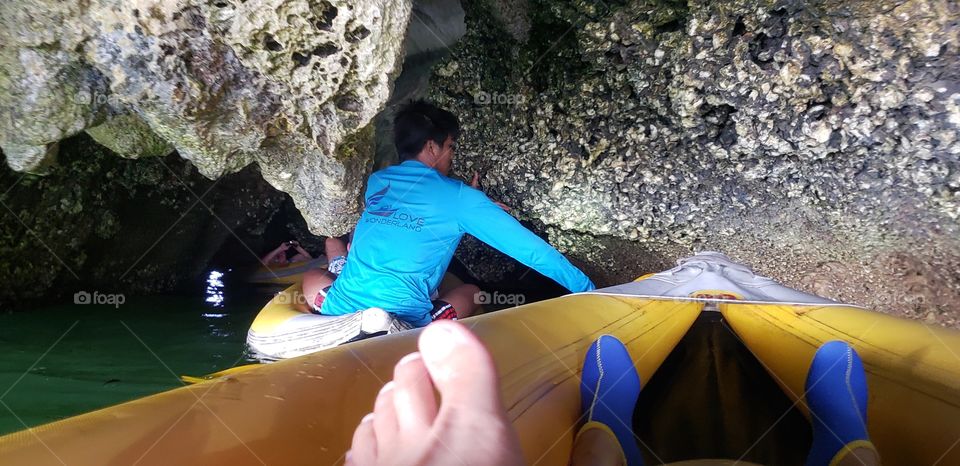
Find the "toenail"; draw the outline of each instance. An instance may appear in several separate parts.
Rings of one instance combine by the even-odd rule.
[[[391,381],[387,382],[381,389],[379,393],[382,395],[394,389],[395,386],[395,382],[391,380]]]
[[[453,352],[460,338],[453,330],[444,325],[436,325],[431,327],[429,325],[425,330],[420,342],[423,352],[427,358],[435,361],[440,359],[444,359]]]
[[[363,417],[361,421],[361,424],[369,422],[372,422],[374,418],[374,413],[369,413]]]
[[[417,352],[412,353],[408,354],[398,361],[397,366],[400,366],[411,362],[415,360],[421,359],[421,355]]]

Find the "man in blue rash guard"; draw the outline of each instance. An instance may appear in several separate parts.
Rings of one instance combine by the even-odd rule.
[[[531,232],[479,190],[448,177],[459,131],[459,122],[453,114],[421,100],[409,104],[398,113],[394,122],[395,143],[401,163],[373,173],[369,179],[365,195],[366,205],[355,230],[349,256],[341,273],[336,277],[324,271],[311,272],[304,277],[304,292],[314,311],[327,315],[343,315],[378,306],[414,326],[424,326],[435,320],[467,317],[476,310],[475,294],[480,290],[475,285],[462,285],[440,296],[436,292],[463,234],[468,233],[559,283],[572,292],[594,290],[593,282],[554,248]]]

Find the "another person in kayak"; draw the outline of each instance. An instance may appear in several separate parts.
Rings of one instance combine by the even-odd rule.
[[[517,434],[509,420],[501,398],[496,369],[492,357],[480,340],[465,327],[455,322],[438,322],[425,328],[418,340],[419,352],[406,355],[395,366],[393,380],[384,385],[376,399],[372,413],[364,417],[356,429],[345,462],[346,466],[444,466],[452,464],[468,464],[474,466],[519,466],[525,464]],[[602,335],[591,344],[584,359],[580,383],[581,405],[584,421],[575,437],[569,465],[643,466],[644,461],[633,432],[633,416],[641,385],[634,363],[625,346],[614,336]],[[806,466],[876,466],[881,460],[866,430],[867,386],[863,365],[854,349],[843,341],[830,341],[821,346],[815,354],[807,376],[804,395],[812,413],[813,444],[805,462]],[[437,405],[434,390],[440,393],[441,403]]]
[[[309,252],[303,249],[297,241],[286,241],[270,252],[261,258],[261,262],[266,266],[277,265],[286,265],[295,262],[308,261],[313,259]],[[292,248],[294,252],[293,256],[288,254]]]
[[[476,296],[480,289],[473,285],[461,285],[438,296],[438,287],[463,234],[468,233],[564,286],[573,293],[595,289],[590,279],[547,243],[524,227],[482,192],[460,181],[447,177],[450,170],[460,129],[456,116],[429,103],[416,101],[402,108],[394,120],[394,139],[401,163],[376,172],[370,176],[365,195],[366,205],[354,233],[350,257],[336,281],[328,274],[315,273],[305,276],[303,286],[308,302],[313,298],[314,311],[326,315],[343,315],[374,307],[380,308],[415,326],[424,326],[435,320],[462,318],[471,315],[478,306]]]

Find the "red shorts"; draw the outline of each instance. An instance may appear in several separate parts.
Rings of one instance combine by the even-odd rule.
[[[323,303],[325,298],[332,286],[333,285],[329,285],[319,291],[315,297],[313,304],[313,309],[314,313],[319,314]]]
[[[445,301],[439,300],[433,300],[433,308],[431,312],[431,319],[434,321],[447,319],[448,320],[457,320],[457,313],[453,306]]]

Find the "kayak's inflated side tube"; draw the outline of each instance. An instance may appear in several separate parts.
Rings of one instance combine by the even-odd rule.
[[[373,400],[383,383],[391,378],[393,365],[404,355],[415,350],[418,331],[409,331],[348,344],[315,354],[271,364],[1,437],[0,456],[5,464],[98,465],[108,464],[169,465],[256,465],[267,464],[304,465],[333,464],[341,461],[360,418],[372,409]],[[521,443],[528,462],[548,465],[566,464],[580,413],[578,383],[582,359],[590,343],[601,334],[612,334],[624,342],[632,354],[643,382],[647,382],[699,314],[702,303],[597,295],[572,295],[464,320],[491,349],[499,369],[504,402],[521,438]]]
[[[809,414],[803,403],[804,384],[813,355],[819,346],[830,340],[843,340],[851,344],[862,358],[867,374],[869,390],[868,413],[868,430],[885,464],[960,464],[960,350],[960,332],[945,329],[849,306],[799,306],[768,304],[741,304],[727,303],[719,306],[730,325],[791,398],[801,404],[805,413]]]
[[[373,308],[342,316],[330,316],[300,312],[297,308],[297,303],[305,303],[300,285],[296,284],[277,294],[258,314],[248,331],[247,344],[257,358],[263,360],[277,360],[301,356],[323,350],[370,335],[379,335],[407,330],[413,327],[380,309]]]
[[[323,350],[348,342],[374,335],[391,334],[410,329],[414,327],[379,308],[372,308],[345,315],[331,316],[301,312],[312,300],[303,295],[301,284],[297,283],[276,294],[257,315],[248,332],[247,343],[257,358],[263,360],[277,360],[301,356]],[[451,274],[446,274],[441,284],[439,293],[459,285],[461,281]],[[477,312],[484,312],[481,307]]]

